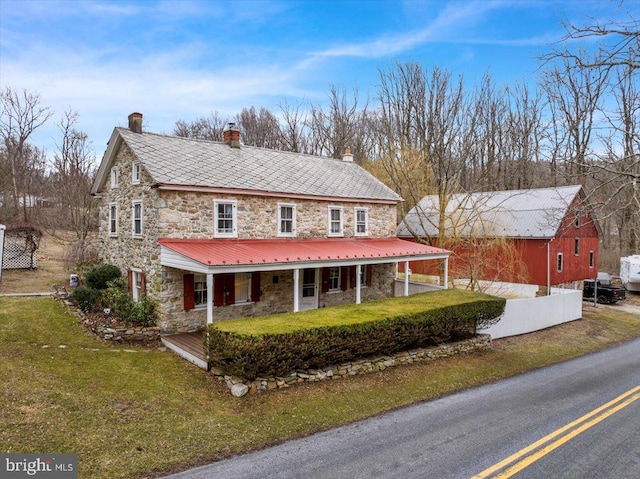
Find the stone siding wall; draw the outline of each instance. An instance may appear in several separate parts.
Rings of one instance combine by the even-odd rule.
[[[123,142],[114,158],[113,165],[118,171],[118,187],[111,188],[109,174],[100,192],[101,199],[99,239],[100,256],[103,261],[118,266],[124,274],[131,268],[138,268],[145,274],[147,294],[160,303],[159,325],[164,333],[188,332],[202,328],[206,323],[206,311],[202,309],[185,311],[183,306],[183,271],[161,267],[159,237],[214,238],[214,200],[232,199],[237,201],[238,238],[277,238],[278,203],[296,204],[296,229],[298,238],[327,238],[328,220],[328,206],[343,206],[344,237],[353,237],[355,229],[355,207],[368,207],[368,221],[369,237],[376,238],[393,236],[397,217],[395,205],[322,201],[242,195],[235,196],[209,193],[160,190],[154,187],[152,179],[142,167],[140,184],[132,183],[132,167],[137,158]],[[293,310],[293,275],[291,271],[262,272],[261,285],[264,293],[260,302],[216,308],[214,314],[216,320],[256,316]],[[372,287],[362,289],[362,301],[392,296],[393,265],[375,265]],[[336,294],[319,294],[319,307],[355,302],[355,289]],[[134,238],[132,234],[133,200],[143,200],[143,238]],[[116,203],[118,212],[118,231],[116,236],[109,236],[109,203]],[[273,276],[278,276],[278,283],[273,282]]]
[[[355,230],[355,208],[360,207],[368,208],[368,219],[369,237],[376,238],[394,236],[397,214],[396,205],[302,200],[298,199],[240,195],[229,195],[195,192],[162,191],[158,203],[160,210],[160,217],[157,225],[160,237],[214,238],[214,200],[237,200],[238,239],[254,239],[277,238],[278,224],[278,203],[296,204],[296,229],[298,238],[326,238],[328,233],[328,206],[343,206],[344,237],[353,237]]]
[[[130,268],[137,268],[144,272],[146,280],[146,293],[158,301],[162,288],[160,260],[160,246],[158,242],[158,221],[160,214],[157,206],[159,197],[158,190],[152,187],[152,179],[142,167],[140,184],[132,184],[132,167],[135,157],[129,148],[123,143],[116,155],[114,165],[118,170],[118,186],[112,189],[108,178],[101,192],[102,205],[100,209],[99,226],[99,247],[100,257],[104,262],[118,266],[124,275]],[[142,200],[143,233],[141,238],[134,238],[132,232],[133,200]],[[109,203],[117,203],[117,236],[113,237],[109,235]]]

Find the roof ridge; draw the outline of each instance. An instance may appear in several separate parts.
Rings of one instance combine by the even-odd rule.
[[[116,127],[117,130],[139,135],[151,135],[171,139],[210,144],[226,145],[225,141],[213,140],[198,138],[188,137],[148,131],[144,131],[141,133],[132,132],[128,127]],[[335,161],[343,163],[342,159],[332,157],[324,155],[317,155],[309,153],[285,150],[242,144],[240,149],[251,149],[272,152],[308,157],[312,159],[323,159]],[[347,164],[351,162],[343,162]]]

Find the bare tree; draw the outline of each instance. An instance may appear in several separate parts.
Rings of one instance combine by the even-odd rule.
[[[608,112],[611,101],[605,102],[598,113],[605,118],[596,139],[603,145],[591,151],[589,160],[580,157],[579,148],[574,148],[577,152],[575,160],[583,175],[588,177],[588,194],[590,202],[596,207],[598,218],[605,227],[605,233],[614,229],[619,233],[619,250],[608,267],[616,268],[618,254],[635,253],[640,243],[640,199],[639,118],[638,77],[640,69],[640,22],[628,12],[625,20],[593,20],[585,25],[565,22],[566,35],[559,46],[542,58],[545,63],[563,64],[566,78],[576,78],[584,85],[575,89],[581,104],[593,103],[598,83],[603,81],[601,94],[615,99],[616,107]],[[565,133],[570,142],[577,146],[576,138],[579,134],[569,128]],[[586,44],[591,47],[590,51],[572,47]],[[604,242],[603,249],[608,250],[613,242]],[[581,139],[589,141],[586,130]],[[572,113],[575,118],[580,115],[578,110]],[[622,1],[618,5],[619,10],[625,7]],[[595,137],[592,124],[589,134]],[[551,104],[557,106],[561,103],[556,101]],[[608,85],[604,83],[606,77],[609,81]]]
[[[242,142],[247,145],[273,149],[281,149],[282,142],[279,122],[276,116],[267,109],[263,107],[258,111],[253,106],[249,108],[243,108],[237,117],[237,121],[242,132]]]
[[[14,217],[18,215],[22,205],[22,218],[25,223],[29,221],[29,209],[37,193],[34,189],[35,178],[41,174],[43,169],[43,155],[42,151],[28,144],[29,137],[53,115],[50,108],[42,105],[42,101],[39,94],[25,90],[19,92],[7,86],[0,96],[0,135],[4,149],[4,155],[10,181],[10,195],[12,199],[12,211],[9,216]]]
[[[312,106],[307,124],[311,138],[312,154],[328,156],[334,158],[341,158],[346,148],[350,147],[357,162],[361,160],[361,151],[355,148],[356,142],[360,148],[364,139],[357,139],[357,133],[364,133],[361,126],[366,123],[367,113],[367,101],[363,106],[359,106],[359,93],[355,88],[352,99],[348,99],[346,90],[331,85],[329,95],[329,104],[326,111],[319,105]]]
[[[286,151],[308,153],[308,142],[305,128],[306,118],[302,102],[298,102],[294,105],[290,105],[286,99],[279,105],[281,110],[284,124],[281,127],[282,149]]]
[[[560,63],[552,65],[549,69],[544,72],[543,87],[549,102],[552,106],[551,113],[559,116],[553,120],[554,125],[565,129],[563,133],[554,135],[565,142],[561,145],[554,146],[554,150],[559,152],[567,168],[570,181],[577,181],[585,186],[596,122],[596,116],[600,111],[603,96],[607,83],[608,70],[576,70],[575,65],[570,59],[562,58]]]
[[[199,118],[190,123],[183,120],[178,120],[175,124],[173,134],[182,137],[215,141],[222,141],[223,137],[223,131],[229,120],[221,117],[217,111],[213,111],[210,117],[205,117]]]
[[[74,261],[85,261],[91,255],[89,234],[97,229],[98,221],[98,209],[95,200],[90,194],[91,187],[95,173],[95,156],[91,148],[87,134],[76,129],[79,117],[78,112],[66,111],[63,118],[59,123],[59,127],[62,137],[53,161],[53,170],[51,175],[53,190],[59,210],[60,216],[49,218],[54,222],[52,230],[61,225],[75,234],[76,240]]]
[[[616,20],[608,20],[604,21],[594,20],[591,24],[579,25],[565,21],[564,26],[567,33],[561,41],[562,46],[542,57],[546,61],[561,58],[567,59],[578,70],[609,70],[613,68],[620,67],[631,70],[636,70],[640,68],[640,22],[631,13],[627,13],[628,19],[624,21]],[[567,48],[567,42],[574,40],[595,40],[599,41],[597,51],[592,55],[586,56],[579,52],[577,53]],[[620,2],[621,7],[624,2]]]

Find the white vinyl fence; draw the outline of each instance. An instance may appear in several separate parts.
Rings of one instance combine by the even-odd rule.
[[[504,313],[499,322],[486,329],[477,331],[483,334],[490,334],[493,339],[524,334],[582,318],[582,291],[576,290],[551,288],[552,295],[522,299],[507,299]]]

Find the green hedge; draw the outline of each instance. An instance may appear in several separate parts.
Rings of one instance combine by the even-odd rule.
[[[476,301],[465,301],[460,304],[438,306],[426,305],[424,310],[405,314],[399,313],[383,319],[339,325],[310,327],[274,334],[246,334],[220,329],[216,323],[209,326],[209,355],[211,365],[229,373],[249,380],[262,376],[283,376],[297,369],[313,369],[354,360],[369,356],[391,354],[406,350],[459,340],[475,335],[477,323],[499,317],[504,310],[505,300],[484,295]],[[346,317],[349,310],[348,306],[344,311]],[[225,329],[230,329],[226,321]]]

